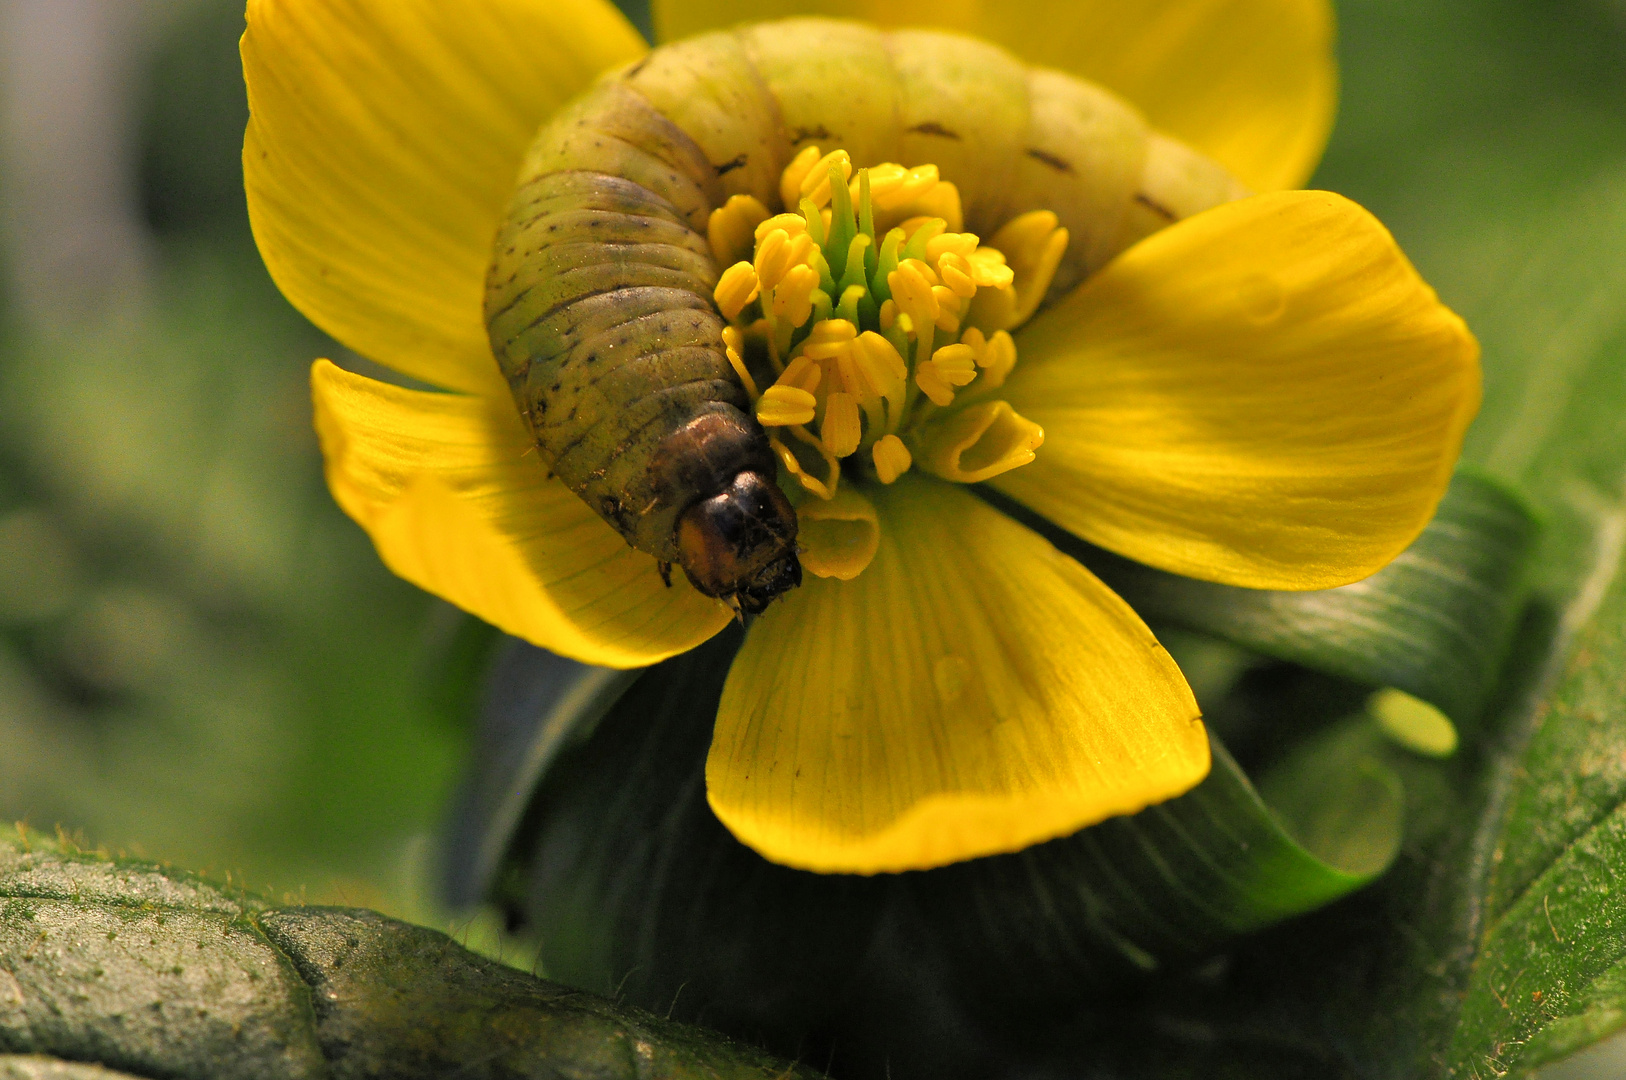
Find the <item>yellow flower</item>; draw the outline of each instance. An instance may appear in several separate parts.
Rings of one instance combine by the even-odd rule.
[[[752,624],[725,686],[707,773],[711,805],[737,836],[773,860],[811,869],[862,873],[918,868],[1019,848],[1185,792],[1208,771],[1207,739],[1185,680],[1135,613],[1076,562],[954,481],[982,480],[1073,534],[1145,563],[1197,578],[1259,588],[1316,590],[1364,578],[1405,548],[1434,512],[1479,399],[1478,347],[1367,212],[1331,193],[1282,191],[1308,176],[1330,125],[1335,84],[1325,0],[970,3],[912,0],[672,0],[655,6],[663,36],[807,10],[968,31],[1110,87],[1262,194],[1198,213],[1139,242],[1006,338],[970,327],[1016,326],[1038,305],[1056,261],[1054,221],[1029,221],[985,245],[950,237],[896,277],[893,306],[823,330],[818,267],[796,225],[750,216],[715,222],[712,246],[750,264],[720,282],[717,302],[742,321],[729,340],[773,352],[772,319],[796,327],[750,394],[796,476],[806,580]],[[331,491],[395,572],[520,637],[591,663],[635,668],[694,647],[734,617],[728,607],[661,573],[540,464],[489,346],[481,305],[491,246],[526,147],[545,119],[608,68],[636,60],[646,45],[604,0],[250,0],[243,52],[252,116],[243,149],[251,217],[266,264],[290,301],[345,345],[441,392],[387,386],[318,361],[312,377]],[[894,193],[932,179],[876,160],[873,181]],[[928,214],[955,233],[958,202],[940,191]],[[815,203],[843,196],[813,176]],[[826,457],[859,464],[819,474]],[[913,363],[901,385],[893,359]]]

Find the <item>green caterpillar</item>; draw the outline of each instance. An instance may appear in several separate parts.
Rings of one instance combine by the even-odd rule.
[[[966,37],[929,31],[883,32],[861,24],[818,18],[744,26],[661,47],[595,86],[545,125],[530,148],[495,246],[484,309],[492,347],[545,463],[633,545],[658,559],[664,576],[676,562],[699,590],[753,614],[800,582],[795,512],[776,483],[777,464],[723,348],[723,320],[712,299],[720,271],[707,240],[708,219],[731,195],[748,194],[777,211],[782,170],[803,146],[847,150],[857,165],[934,163],[960,190],[967,230],[987,236],[1024,211],[1052,210],[1072,237],[1048,296],[1064,294],[1132,242],[1174,221],[1246,193],[1220,166],[1150,129],[1138,112],[1105,90],[1056,71],[1030,68],[995,46]]]

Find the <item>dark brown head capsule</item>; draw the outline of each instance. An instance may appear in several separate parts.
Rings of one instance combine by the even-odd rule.
[[[694,503],[678,518],[677,537],[681,564],[691,583],[703,593],[733,602],[743,613],[759,614],[776,598],[801,583],[802,571],[795,552],[796,514],[773,479],[754,471],[741,471],[723,492]]]
[[[674,530],[678,560],[690,582],[701,592],[730,603],[743,613],[759,614],[776,598],[800,584],[802,573],[796,554],[797,514],[774,480],[778,469],[761,428],[738,410],[724,405],[685,424],[661,442],[652,466],[668,501],[683,507]]]

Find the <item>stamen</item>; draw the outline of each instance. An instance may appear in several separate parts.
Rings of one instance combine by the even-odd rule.
[[[944,479],[971,483],[1032,460],[1044,434],[991,393],[1004,383],[1016,363],[1016,347],[1007,330],[1038,309],[1068,239],[1053,213],[1025,214],[1008,223],[998,234],[1012,249],[982,246],[977,235],[962,232],[958,189],[929,164],[907,169],[892,163],[855,171],[846,152],[808,146],[783,171],[779,188],[786,212],[774,214],[750,196],[735,196],[710,216],[707,236],[726,269],[713,290],[719,311],[730,324],[724,331],[725,351],[787,475],[820,501],[801,510],[811,538],[818,527],[835,535],[866,516],[834,511],[844,467],[851,480],[892,484],[917,464]],[[830,577],[855,575],[869,560],[832,554],[825,562]]]
[[[785,229],[773,229],[758,242],[755,265],[756,273],[762,288],[773,289],[778,285],[793,266],[806,260],[813,247],[811,239],[804,231],[793,238]]]
[[[833,392],[826,398],[824,418],[820,428],[820,434],[824,447],[837,458],[846,457],[857,450],[861,440],[861,422],[857,401],[852,394],[844,392]]]
[[[873,504],[852,488],[844,486],[831,500],[806,502],[799,510],[798,549],[803,569],[817,576],[851,581],[867,567],[878,551],[880,534],[879,517]]]
[[[754,407],[760,396],[756,383],[743,359],[746,347],[743,333],[735,326],[725,327],[722,333],[726,356],[732,368],[740,379]]]
[[[836,492],[834,482],[839,476],[839,462],[825,454],[825,459],[830,466],[832,483],[828,485],[805,471],[795,452],[782,441],[774,436],[769,439],[770,446],[779,457],[784,468],[806,490],[821,499],[827,500],[833,498]],[[789,428],[795,434],[803,431],[799,428]]]
[[[782,383],[776,383],[764,392],[757,404],[756,414],[758,422],[765,427],[800,425],[812,422],[815,415],[816,400],[813,394],[799,387]]]
[[[723,317],[731,322],[737,319],[746,305],[759,297],[760,283],[756,270],[750,262],[741,261],[731,266],[722,274],[714,291],[714,298]]]
[[[877,476],[883,484],[890,484],[910,469],[912,457],[906,446],[896,435],[888,434],[875,444],[872,451],[872,456]]]
[[[708,221],[708,242],[719,265],[730,265],[750,256],[756,227],[770,215],[767,209],[753,195],[737,194],[729,198],[725,204],[712,212]]]
[[[941,419],[921,439],[921,468],[941,478],[960,483],[978,483],[1033,461],[1044,440],[1042,427],[1018,415],[1006,400],[994,400],[967,407]]]
[[[828,319],[814,325],[803,346],[803,356],[811,360],[828,359],[841,354],[858,335],[857,327],[850,321],[843,319]]]
[[[1068,243],[1068,230],[1059,227],[1056,215],[1049,211],[1034,211],[1011,219],[994,236],[993,247],[1006,255],[1013,274],[1013,289],[1009,294],[1001,289],[977,296],[980,307],[973,309],[973,318],[980,325],[998,330],[1014,328],[1031,318],[1047,292]]]
[[[771,309],[775,317],[787,320],[792,326],[799,326],[807,321],[813,311],[813,294],[819,285],[819,274],[808,265],[801,264],[790,267],[781,283],[773,290]]]

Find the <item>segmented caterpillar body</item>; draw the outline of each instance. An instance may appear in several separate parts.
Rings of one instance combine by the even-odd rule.
[[[696,587],[754,613],[800,581],[794,511],[776,484],[776,462],[723,349],[723,321],[711,299],[720,271],[707,240],[708,215],[731,195],[748,194],[777,210],[781,170],[804,145],[847,150],[856,164],[933,164],[961,190],[966,230],[985,235],[1027,210],[1052,210],[1072,238],[1049,295],[1067,291],[1133,241],[1179,218],[1245,193],[1223,168],[1151,130],[1137,111],[1103,89],[1059,72],[1028,67],[1001,49],[968,37],[928,31],[883,32],[855,22],[799,19],[748,26],[664,46],[590,90],[546,124],[531,147],[496,245],[487,285],[486,316],[492,346],[545,463],[628,540],[666,565],[679,563]]]

